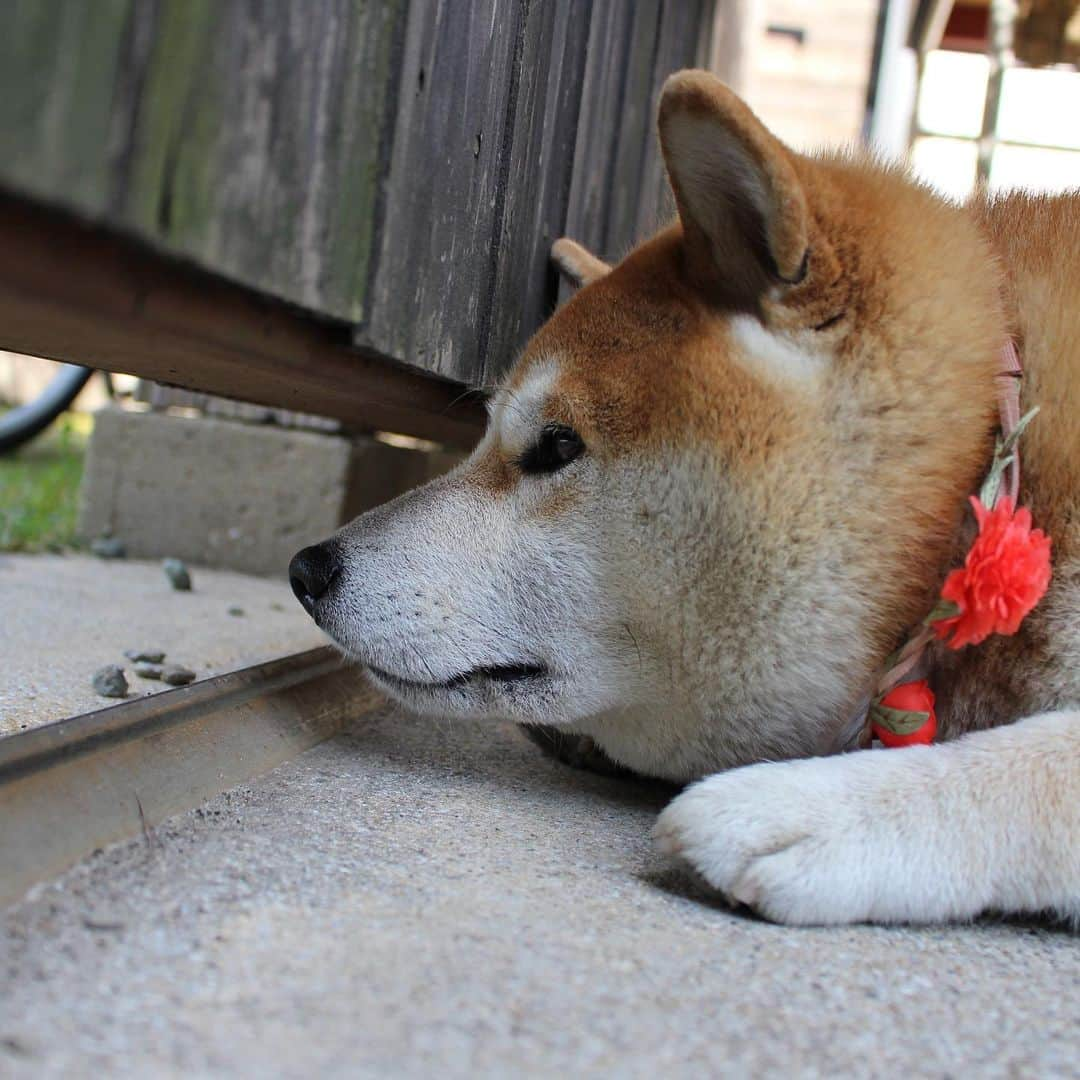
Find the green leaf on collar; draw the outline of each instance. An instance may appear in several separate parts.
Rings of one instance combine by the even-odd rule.
[[[875,702],[870,708],[868,717],[871,723],[888,730],[897,735],[908,735],[919,730],[928,722],[930,713],[926,712],[894,709]]]

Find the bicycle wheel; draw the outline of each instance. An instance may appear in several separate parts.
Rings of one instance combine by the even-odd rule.
[[[30,440],[46,428],[62,413],[68,408],[93,374],[94,369],[65,363],[37,398],[0,416],[0,453],[7,453]]]

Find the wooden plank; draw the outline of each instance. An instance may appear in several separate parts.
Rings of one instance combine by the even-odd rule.
[[[43,198],[70,200],[88,214],[102,215],[108,209],[115,168],[125,152],[126,126],[130,127],[132,101],[118,101],[115,92],[118,70],[125,66],[125,54],[137,47],[126,31],[134,19],[134,0],[97,0],[93,3],[73,3],[69,0],[7,0],[0,8],[0,174],[6,184],[32,192]]]
[[[711,34],[715,21],[715,0],[664,0],[659,27],[649,95],[648,117],[651,128],[640,140],[642,151],[639,190],[635,193],[636,215],[632,230],[638,240],[650,235],[674,219],[676,210],[664,169],[658,138],[655,131],[655,116],[663,83],[671,73],[685,68],[706,66],[711,49]]]
[[[617,0],[595,0],[590,21],[586,63],[576,135],[573,170],[564,232],[605,259],[617,256],[620,252],[610,250],[607,232],[607,209],[612,180],[611,170],[619,127],[624,70],[630,47],[634,5],[621,3]]]
[[[490,385],[512,363],[523,343],[554,307],[558,284],[549,257],[551,244],[563,233],[569,201],[592,4],[590,0],[551,0],[529,5],[515,98],[509,166],[501,215],[492,244],[496,263],[490,286],[487,333],[482,342],[483,382]]]
[[[347,0],[267,0],[221,3],[216,0],[164,0],[143,90],[125,218],[146,232],[154,232],[173,250],[187,254],[231,277],[335,317],[362,319],[379,188],[379,156],[388,97],[396,77],[395,52],[405,4],[400,1],[374,4]]]
[[[545,250],[557,235],[568,232],[608,257],[619,257],[652,226],[665,204],[652,122],[661,76],[691,60],[711,19],[713,0],[386,0],[12,0],[0,5],[0,186],[58,204],[242,284],[356,326],[355,339],[366,352],[468,383],[495,379],[549,309],[553,287]]]
[[[359,328],[357,340],[370,348],[448,377],[472,382],[482,369],[484,308],[490,299],[490,281],[495,255],[492,248],[507,171],[512,96],[516,85],[526,5],[505,0],[415,0],[410,6],[405,38],[381,240],[368,321]]]
[[[596,0],[593,9],[565,233],[606,259],[615,261],[669,220],[674,211],[655,132],[656,109],[663,81],[673,71],[706,63],[716,0],[658,0],[630,5],[614,0]],[[564,284],[559,293],[564,299],[571,290]]]
[[[610,167],[611,180],[605,207],[605,250],[610,258],[621,258],[648,233],[639,230],[639,208],[642,190],[655,186],[659,162],[652,158],[652,176],[645,171],[647,147],[655,140],[655,102],[653,90],[657,56],[662,37],[661,17],[665,6],[660,0],[643,0],[633,5],[634,17],[629,29],[628,51],[622,67],[619,110],[614,125],[616,135]]]
[[[292,309],[155,254],[111,234],[0,195],[0,250],[19,253],[19,258],[0,259],[0,349],[80,363],[271,406],[337,418],[358,429],[381,429],[466,447],[475,442],[485,423],[483,408],[473,400],[461,400],[461,386],[400,370],[351,346],[348,326],[315,320]]]
[[[335,318],[362,319],[380,195],[380,160],[389,99],[393,93],[406,0],[226,0],[18,0],[0,7],[0,177],[6,185],[125,229],[237,281]]]
[[[49,879],[103,845],[144,834],[168,816],[194,808],[212,796],[267,771],[329,737],[382,702],[356,669],[345,668],[337,651],[324,647],[0,739],[0,884],[0,906],[13,902],[35,883]]]

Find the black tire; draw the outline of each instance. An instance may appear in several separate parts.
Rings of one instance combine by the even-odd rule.
[[[36,436],[46,428],[72,404],[93,373],[94,369],[68,364],[64,364],[39,396],[35,399],[0,416],[0,453],[10,452]]]

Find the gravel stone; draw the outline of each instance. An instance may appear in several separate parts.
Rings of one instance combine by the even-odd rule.
[[[126,548],[123,542],[115,537],[108,536],[96,538],[92,541],[90,547],[93,554],[103,559],[122,559],[126,557]]]
[[[181,560],[174,558],[167,558],[162,562],[162,567],[174,590],[181,591],[192,591],[192,582],[189,572],[186,566]]]
[[[190,669],[176,664],[166,665],[161,671],[160,679],[170,685],[178,686],[187,684],[193,681],[196,677],[196,673]]]
[[[160,559],[137,559],[133,540],[129,540],[129,559],[104,563],[86,549],[63,555],[0,553],[0,656],[4,678],[0,680],[0,737],[122,702],[101,698],[92,687],[92,674],[104,664],[120,664],[131,687],[127,700],[170,689],[160,682],[140,680],[132,670],[136,661],[124,657],[124,651],[166,651],[164,663],[179,662],[195,669],[200,680],[212,672],[235,670],[324,644],[325,636],[293,598],[287,582],[191,565],[195,587],[192,592],[174,592],[165,580]],[[5,1033],[3,1007],[0,1003],[0,1077],[6,1072],[1,1041]],[[245,607],[246,618],[230,618],[224,611],[231,603]],[[287,603],[288,613],[275,615],[267,609],[280,598]],[[0,942],[0,1002],[5,981],[4,946]],[[0,880],[6,869],[0,856]],[[0,810],[0,834],[5,828]]]
[[[95,692],[104,697],[117,698],[122,698],[126,696],[128,691],[128,684],[122,668],[117,665],[108,665],[93,673],[92,684]]]
[[[124,651],[124,656],[133,662],[138,663],[160,664],[165,658],[166,654],[164,650],[158,649],[129,649]]]
[[[161,680],[163,673],[163,669],[159,664],[145,663],[138,663],[134,665],[134,672],[139,678],[148,679]]]

